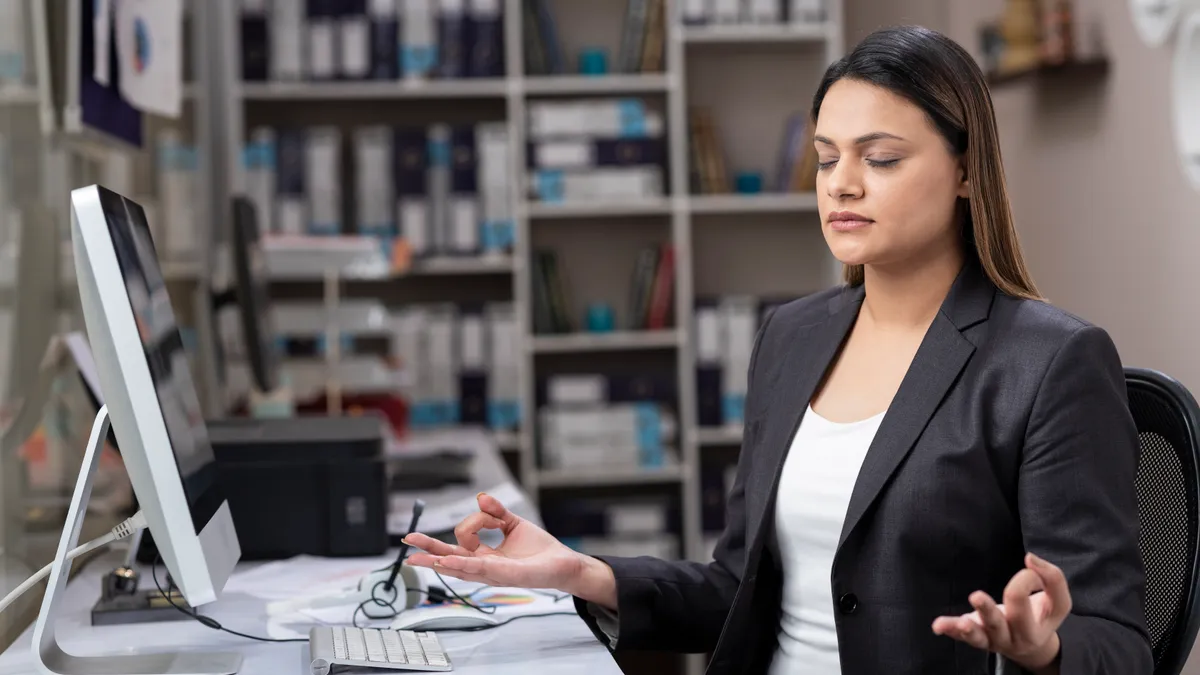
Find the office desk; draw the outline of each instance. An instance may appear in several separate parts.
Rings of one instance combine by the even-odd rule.
[[[310,674],[307,643],[259,643],[211,629],[192,619],[145,624],[93,627],[90,623],[90,609],[100,594],[100,577],[123,561],[119,551],[98,558],[82,570],[69,585],[56,630],[64,650],[82,655],[112,654],[132,649],[134,644],[146,650],[175,651],[235,651],[243,654],[242,675]],[[491,630],[469,633],[444,632],[438,635],[451,657],[456,675],[525,675],[537,671],[566,675],[575,674],[620,675],[621,671],[604,646],[593,637],[581,619],[564,616],[530,617]],[[217,603],[202,608],[202,612],[234,630],[260,636],[266,636],[265,601],[242,593],[225,593]],[[31,627],[0,657],[0,675],[35,674],[30,655],[32,633]],[[147,570],[143,569],[142,588],[154,587]],[[244,570],[258,563],[239,566]],[[159,580],[165,578],[160,567]]]

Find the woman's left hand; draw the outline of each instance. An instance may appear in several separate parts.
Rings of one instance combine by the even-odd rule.
[[[986,592],[976,591],[968,598],[975,612],[958,616],[941,616],[932,623],[934,633],[958,639],[980,649],[997,653],[1028,670],[1037,673],[1057,673],[1060,646],[1057,630],[1071,610],[1072,601],[1065,576],[1060,568],[1028,552],[1025,561],[1026,567],[1013,576],[1004,591],[1004,605],[998,605]]]

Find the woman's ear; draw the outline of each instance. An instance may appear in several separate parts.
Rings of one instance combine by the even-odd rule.
[[[956,192],[957,196],[966,199],[970,197],[970,182],[965,165],[961,160],[959,166],[959,177],[960,181]]]

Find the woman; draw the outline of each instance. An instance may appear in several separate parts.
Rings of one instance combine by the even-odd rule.
[[[785,304],[759,330],[750,367],[743,449],[727,507],[727,524],[711,563],[583,556],[483,494],[479,510],[456,528],[457,547],[414,533],[407,540],[422,550],[409,563],[493,585],[556,588],[575,596],[577,608],[599,638],[614,648],[713,652],[711,673],[795,674],[995,673],[997,653],[1007,672],[1134,675],[1151,672],[1151,651],[1143,615],[1144,575],[1139,552],[1135,483],[1137,434],[1126,404],[1122,364],[1107,333],[1042,301],[1028,276],[1013,228],[990,98],[981,72],[963,48],[930,29],[903,27],[876,32],[828,70],[811,105],[819,163],[817,194],[824,237],[845,268],[846,285]],[[501,528],[505,542],[495,550],[479,545],[478,530]]]

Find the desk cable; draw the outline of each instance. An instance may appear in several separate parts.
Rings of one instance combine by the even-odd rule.
[[[127,519],[112,529],[106,534],[86,544],[80,546],[68,552],[66,558],[68,562],[88,553],[139,532],[147,526],[144,514],[139,510],[135,515]],[[26,592],[48,575],[54,563],[48,563],[42,568],[6,596],[0,603],[0,614]]]
[[[156,553],[155,559],[151,566],[151,575],[157,589],[170,605],[182,613],[196,620],[207,627],[251,640],[262,642],[281,643],[309,642],[309,638],[266,638],[247,634],[226,628],[213,618],[199,614],[193,609],[189,609],[177,604],[168,590],[164,589],[157,575],[158,564],[161,560],[161,554]],[[168,581],[168,586],[173,585]]]

